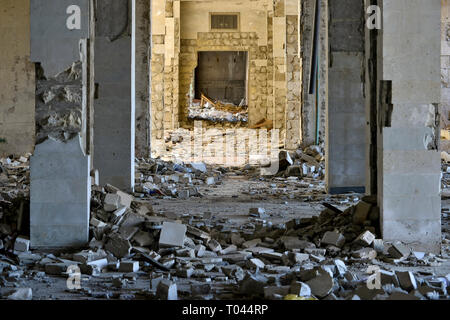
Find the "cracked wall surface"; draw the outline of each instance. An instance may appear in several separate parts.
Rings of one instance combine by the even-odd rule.
[[[76,135],[81,132],[82,126],[82,62],[74,62],[73,65],[66,70],[55,76],[45,76],[45,72],[39,64],[37,64],[36,81],[36,144],[41,143],[48,138],[59,141],[68,141]]]
[[[12,154],[18,154],[32,153],[34,146],[35,122],[34,118],[35,72],[34,66],[30,61],[30,4],[29,0],[2,0],[0,14],[0,41],[2,45],[0,52],[0,134],[0,157]]]

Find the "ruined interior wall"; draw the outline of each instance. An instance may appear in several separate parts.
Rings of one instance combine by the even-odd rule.
[[[35,127],[34,120],[35,71],[34,66],[30,61],[30,0],[2,0],[0,14],[0,42],[2,46],[0,53],[0,135],[0,157],[12,154],[21,154],[33,152]]]
[[[265,119],[272,120],[275,128],[280,129],[280,139],[288,138],[290,147],[296,146],[300,140],[300,112],[301,64],[298,54],[299,41],[298,22],[299,0],[272,0],[232,1],[227,2],[219,1],[171,1],[153,0],[152,5],[152,49],[151,70],[152,74],[151,95],[152,154],[157,155],[163,146],[164,134],[180,127],[193,128],[193,121],[187,120],[188,94],[194,81],[195,68],[197,67],[197,51],[248,51],[249,64],[248,83],[249,126]],[[210,32],[209,17],[210,12],[227,12],[240,14],[240,29],[236,32]],[[203,122],[203,126],[221,129],[240,127],[242,124]],[[293,130],[286,136],[287,117],[289,117],[289,127]],[[288,97],[287,85],[292,89]]]
[[[442,5],[441,14],[441,111],[440,109],[441,117],[441,128],[445,128],[450,126],[450,0],[441,0],[441,7]]]
[[[267,117],[267,68],[268,64],[267,57],[267,11],[265,7],[266,1],[254,1],[244,4],[231,2],[224,6],[222,2],[216,1],[212,3],[192,2],[181,2],[181,41],[179,105],[180,119],[182,126],[189,126],[193,124],[187,121],[187,110],[188,104],[187,95],[193,82],[194,72],[198,60],[197,51],[248,51],[249,66],[248,87],[249,123],[253,124]],[[240,32],[209,32],[209,12],[235,12],[240,14]]]

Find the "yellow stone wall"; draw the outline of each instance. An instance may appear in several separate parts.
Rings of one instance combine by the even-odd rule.
[[[151,88],[152,110],[152,143],[153,155],[157,155],[163,150],[157,150],[159,145],[162,149],[164,137],[171,131],[181,127],[192,129],[194,122],[187,120],[188,94],[193,81],[199,51],[248,51],[248,90],[249,124],[251,125],[265,118],[273,121],[274,127],[280,130],[280,138],[286,143],[286,147],[295,148],[300,141],[301,67],[298,51],[299,44],[298,25],[300,0],[279,0],[217,1],[152,0],[152,57],[151,61],[152,83]],[[228,32],[211,31],[209,23],[210,13],[239,13],[239,29]],[[224,129],[237,127],[232,124],[217,124],[205,121],[202,126]],[[286,127],[290,131],[286,135]]]

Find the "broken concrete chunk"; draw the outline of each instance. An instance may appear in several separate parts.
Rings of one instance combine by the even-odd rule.
[[[219,242],[213,239],[207,242],[207,244],[208,248],[212,251],[214,252],[218,252],[222,250],[222,248]]]
[[[283,244],[285,249],[289,250],[298,249],[303,250],[307,248],[313,248],[317,247],[312,243],[304,240],[301,240],[297,237],[287,236],[283,236],[279,239]]]
[[[308,281],[306,283],[311,289],[312,294],[320,298],[323,298],[330,294],[333,288],[333,278],[327,273],[320,273],[319,275]]]
[[[293,166],[289,166],[286,171],[286,176],[291,177],[301,177],[304,175],[304,171],[302,166],[296,165],[291,165]]]
[[[117,209],[112,212],[113,220],[113,221],[117,222],[120,218],[121,217],[124,215],[127,210],[127,208],[123,206]]]
[[[248,264],[251,269],[257,269],[255,268],[263,269],[265,266],[264,262],[257,258],[253,258],[248,260]]]
[[[104,205],[104,210],[107,212],[112,212],[118,209],[119,208],[120,196],[116,194],[110,194],[110,193],[105,196]]]
[[[380,279],[382,286],[387,285],[393,285],[398,288],[399,284],[396,274],[393,272],[391,272],[383,270],[379,270],[380,278]]]
[[[139,269],[139,262],[137,261],[121,261],[119,267],[119,272],[127,272],[125,273],[137,272]]]
[[[9,300],[32,300],[32,289],[30,288],[21,288],[17,289],[11,294],[6,297]]]
[[[201,171],[202,173],[206,173],[207,171],[206,165],[204,163],[200,162],[198,163],[190,163],[191,167],[195,170]]]
[[[309,297],[312,295],[311,288],[305,283],[296,281],[292,283],[290,287],[289,293],[294,294],[300,297]]]
[[[400,271],[396,271],[395,273],[397,277],[400,284],[401,288],[409,292],[410,291],[417,289],[417,283],[415,278],[412,272],[410,271],[403,271],[405,272]]]
[[[293,165],[293,161],[291,157],[290,156],[288,151],[282,150],[279,154],[279,171],[281,171],[286,170],[289,166]]]
[[[233,233],[231,236],[231,243],[237,246],[241,246],[245,241],[245,239],[244,239],[237,233]]]
[[[313,247],[315,248],[306,248],[305,247],[304,252],[311,255],[321,256],[324,256],[326,253],[326,249],[321,248],[317,248]]]
[[[222,255],[224,255],[238,251],[237,250],[237,246],[235,245],[231,245],[226,248],[221,250],[220,253]]]
[[[373,248],[379,253],[383,253],[385,250],[384,241],[381,239],[374,239],[372,245]]]
[[[153,237],[147,232],[143,231],[139,231],[134,235],[133,239],[139,246],[143,247],[150,246],[153,242]]]
[[[186,233],[187,229],[185,225],[177,223],[169,222],[165,222],[163,223],[159,242],[159,246],[163,248],[166,247],[181,247],[183,246]]]
[[[247,273],[245,277],[240,283],[240,291],[242,294],[253,295],[264,295],[264,286],[265,288],[267,281],[268,283],[268,278],[257,272],[255,274]]]
[[[373,234],[369,231],[365,231],[356,238],[355,242],[364,246],[370,246],[373,242],[375,239],[375,235]]]
[[[261,244],[261,239],[257,238],[257,239],[250,240],[243,243],[242,246],[242,247],[247,248],[251,248],[257,246],[260,242]]]
[[[370,248],[363,248],[353,252],[352,255],[354,257],[363,260],[371,260],[376,258],[377,257],[377,253],[374,249]]]
[[[388,252],[393,258],[398,259],[403,259],[407,258],[410,254],[411,252],[410,248],[400,242],[396,242],[392,244],[392,245],[388,250]]]
[[[120,259],[125,257],[129,255],[132,247],[129,241],[125,239],[120,235],[116,233],[111,235],[110,235],[109,239],[105,246],[105,249],[112,253],[114,256]]]
[[[353,217],[353,223],[358,225],[362,225],[366,219],[367,221],[372,205],[363,201],[361,201],[356,205],[355,210]]]
[[[14,245],[14,250],[17,251],[21,252],[25,252],[29,251],[30,244],[30,240],[26,239],[22,237],[18,237],[15,242]]]
[[[341,247],[345,244],[345,237],[340,233],[336,231],[329,231],[325,233],[321,241],[322,244],[328,245],[332,245],[340,248]]]
[[[101,259],[95,260],[94,261],[90,261],[80,265],[81,272],[84,274],[93,275],[95,275],[99,273],[105,268],[108,266],[108,260],[105,258]]]
[[[208,240],[210,239],[210,235],[207,233],[197,228],[193,227],[189,225],[187,225],[187,233],[191,235],[204,240]]]
[[[250,208],[249,210],[249,214],[256,217],[263,218],[267,218],[268,216],[264,208]]]
[[[107,224],[95,218],[91,218],[90,223],[90,225],[96,228],[103,228],[107,226]]]
[[[298,263],[302,263],[309,260],[310,256],[309,254],[303,253],[294,253],[290,252],[289,255],[290,260],[295,264]]]
[[[336,265],[337,273],[342,276],[347,272],[347,267],[343,261],[339,259],[335,259],[334,262],[335,267]]]
[[[67,268],[67,265],[63,263],[49,263],[45,265],[45,273],[49,275],[60,275],[66,272]]]
[[[133,200],[134,199],[132,195],[126,193],[121,191],[117,191],[116,194],[117,195],[118,195],[120,199],[119,200],[119,206],[123,206],[127,208],[130,208]]]
[[[159,299],[166,300],[178,300],[177,284],[167,279],[163,279],[161,280],[160,280],[157,286],[156,295]]]
[[[202,256],[204,255],[206,251],[206,247],[202,245],[197,245],[194,250],[195,253],[198,258],[204,257]]]
[[[222,266],[221,269],[224,274],[230,278],[236,278],[237,281],[239,281],[243,280],[245,275],[244,270],[240,267],[236,265],[230,265],[228,266]]]

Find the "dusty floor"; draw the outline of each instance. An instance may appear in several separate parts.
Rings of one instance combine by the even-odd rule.
[[[334,196],[326,195],[323,191],[323,183],[311,180],[312,188],[300,188],[309,186],[305,181],[268,181],[240,176],[226,176],[220,185],[212,186],[202,186],[199,191],[205,196],[201,198],[190,198],[186,200],[170,199],[150,200],[155,211],[176,217],[180,217],[188,215],[195,217],[211,214],[211,219],[226,222],[227,226],[247,223],[250,218],[248,214],[250,207],[263,207],[270,216],[267,220],[274,224],[286,222],[294,218],[318,215],[323,209],[322,202],[328,202],[342,209],[355,204],[359,201],[362,195],[357,194]],[[151,288],[150,271],[157,271],[150,266],[146,266],[136,273],[129,274],[117,273],[105,273],[95,276],[82,275],[80,291],[74,292],[67,289],[67,276],[56,277],[47,275],[41,271],[26,271],[22,275],[20,269],[16,275],[10,274],[10,279],[5,279],[0,287],[0,295],[16,287],[28,287],[33,289],[33,300],[54,299],[147,299],[155,288]],[[203,285],[209,283],[210,279],[185,279],[178,278],[176,282],[178,287],[178,295],[180,299],[228,299],[235,298],[232,293],[234,288],[223,279],[213,279],[211,288],[205,292]],[[428,271],[438,276],[444,276],[450,273],[450,262],[448,259],[439,266],[433,267],[424,267],[396,266],[388,265],[380,261],[380,265],[392,270],[401,270],[418,271],[426,276]],[[349,269],[363,277],[365,270],[356,264],[352,264]],[[121,288],[115,288],[114,278],[128,279],[122,282]],[[449,232],[449,223],[448,218],[443,220],[443,226],[444,232]],[[443,211],[450,207],[450,200],[443,200]],[[154,278],[163,273],[153,272]]]

